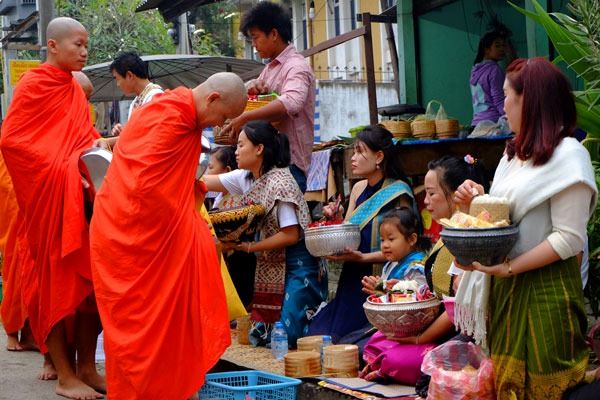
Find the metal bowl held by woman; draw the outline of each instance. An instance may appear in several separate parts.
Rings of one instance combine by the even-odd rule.
[[[457,260],[461,265],[469,265],[476,261],[483,265],[489,266],[498,264],[503,262],[517,241],[519,233],[519,229],[517,225],[512,225],[507,227],[489,228],[444,228],[441,233],[441,237],[444,243],[450,252]]]
[[[247,240],[251,240],[257,229],[259,223],[262,219],[265,213],[265,208],[259,204],[255,204],[241,207],[208,212],[216,234],[220,241],[227,242],[235,242]]]
[[[434,297],[434,298],[422,301],[387,303],[376,303],[372,302],[368,299],[363,305],[367,318],[372,325],[384,334],[389,339],[395,339],[417,335],[421,333],[435,320],[439,313],[441,301]]]
[[[359,225],[355,224],[347,224],[343,224],[322,226],[306,229],[304,233],[305,237],[305,242],[307,249],[312,256],[317,257],[322,257],[340,254],[345,252],[347,248],[355,250],[359,247],[361,238]]]

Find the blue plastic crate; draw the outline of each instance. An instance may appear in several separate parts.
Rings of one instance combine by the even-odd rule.
[[[206,374],[206,383],[199,392],[201,400],[296,400],[296,386],[300,384],[300,380],[261,371],[237,371],[233,372]]]

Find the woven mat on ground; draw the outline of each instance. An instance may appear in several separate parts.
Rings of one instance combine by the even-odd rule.
[[[366,395],[366,397],[360,397],[352,393],[345,393],[361,399],[377,399],[379,398],[394,399],[402,398],[404,400],[408,398],[416,398],[415,389],[414,387],[397,384],[391,384],[385,385],[372,382],[359,378],[326,378],[325,383],[347,389],[353,392],[358,392],[363,394],[367,393],[371,395]],[[374,397],[372,395],[379,396],[380,397]],[[328,387],[335,390],[333,387]],[[329,386],[321,385],[327,387]]]
[[[270,350],[264,347],[254,347],[250,345],[241,345],[237,343],[236,331],[232,329],[231,333],[232,341],[231,345],[222,356],[221,359],[243,367],[255,370],[260,370],[277,374],[284,375],[284,361],[277,361],[273,356]]]

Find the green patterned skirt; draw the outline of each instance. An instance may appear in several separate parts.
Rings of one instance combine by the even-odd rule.
[[[497,399],[560,399],[565,390],[576,385],[583,380],[588,360],[589,352],[584,339],[587,323],[584,307],[582,285],[578,263],[574,257],[551,264],[536,270],[505,279],[493,278],[490,302],[490,316],[489,339],[491,354],[494,366]]]

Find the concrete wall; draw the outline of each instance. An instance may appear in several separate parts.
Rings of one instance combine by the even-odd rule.
[[[319,123],[319,134],[322,142],[333,139],[337,136],[349,136],[348,129],[360,125],[367,125],[369,121],[369,115],[366,83],[335,81],[317,81],[319,106],[317,110]],[[398,103],[395,84],[391,83],[377,83],[377,101],[378,107],[390,105]]]

